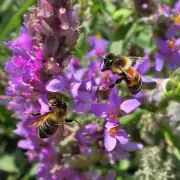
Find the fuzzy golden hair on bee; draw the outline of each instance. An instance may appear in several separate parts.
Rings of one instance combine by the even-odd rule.
[[[115,59],[114,64],[118,66],[119,66],[125,70],[126,70],[131,66],[132,62],[127,56],[121,56],[117,55],[116,57],[115,55]]]
[[[111,53],[109,54],[107,54],[105,58],[101,57],[103,59],[104,63],[103,68],[100,70],[103,71],[110,70],[111,72],[120,76],[120,78],[116,80],[117,81],[113,84],[109,85],[109,88],[112,88],[117,85],[121,83],[123,79],[125,81],[129,90],[132,94],[136,94],[141,90],[142,86],[142,80],[140,75],[132,66],[133,63],[138,61],[140,62],[144,59],[141,57],[132,57],[116,55],[115,55]]]
[[[48,102],[49,103],[50,111],[51,112],[48,112],[43,115],[42,115],[39,113],[32,113],[32,116],[34,116],[38,118],[31,126],[32,127],[37,127],[38,129],[38,136],[41,138],[47,138],[53,135],[58,131],[59,131],[61,137],[63,136],[64,128],[64,123],[66,122],[70,122],[77,121],[73,119],[69,119],[65,117],[67,117],[67,106],[66,102],[61,99],[63,99],[61,95],[59,95],[57,99],[57,96],[51,97]]]

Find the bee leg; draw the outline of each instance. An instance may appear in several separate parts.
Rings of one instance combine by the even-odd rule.
[[[29,113],[33,116],[40,116],[41,115],[40,112],[35,112],[37,113]]]
[[[121,78],[116,80],[114,84],[109,85],[109,88],[112,88],[121,83],[123,79],[123,77],[121,77]]]
[[[69,123],[67,122],[73,122],[74,121],[78,123],[79,125],[79,122],[77,120],[73,119],[65,119],[65,122]]]

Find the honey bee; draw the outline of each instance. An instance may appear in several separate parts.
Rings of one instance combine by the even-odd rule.
[[[112,88],[117,85],[121,83],[123,79],[125,81],[129,90],[132,94],[136,94],[141,90],[142,86],[142,80],[140,74],[131,66],[138,61],[140,62],[144,60],[144,58],[142,57],[132,57],[116,55],[112,53],[108,53],[105,58],[98,56],[103,59],[104,62],[103,67],[101,70],[102,72],[108,70],[112,71],[113,74],[117,74],[121,77],[115,81],[115,83],[110,85],[109,88]]]
[[[61,134],[60,133],[61,138],[63,136],[64,128],[64,122],[70,122],[77,121],[73,119],[68,119],[66,118],[67,114],[67,105],[65,101],[55,98],[53,98],[49,100],[50,112],[46,113],[47,114],[41,115],[39,112],[35,113],[31,113],[32,116],[34,116],[38,117],[38,120],[34,122],[31,126],[34,127],[38,127],[38,136],[41,138],[47,138],[55,134],[58,129],[59,129]]]

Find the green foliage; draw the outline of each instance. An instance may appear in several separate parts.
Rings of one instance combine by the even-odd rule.
[[[169,99],[174,100],[180,102],[180,69],[177,69],[170,77],[165,83],[165,93],[168,98]]]
[[[142,152],[140,164],[140,168],[136,173],[137,180],[164,180],[175,179],[175,177],[172,173],[173,169],[173,164],[172,159],[171,157],[163,158],[162,155],[162,151],[157,147],[151,147],[143,150]]]

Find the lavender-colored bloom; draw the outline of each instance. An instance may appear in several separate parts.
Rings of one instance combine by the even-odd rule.
[[[119,143],[117,143],[116,148],[115,146],[114,150],[110,151],[108,154],[110,163],[113,164],[115,164],[116,161],[119,160],[128,158],[130,154],[129,153],[136,150],[141,150],[143,147],[143,145],[139,143],[133,142],[129,140],[128,143],[127,143],[123,145]]]
[[[91,139],[93,139],[93,135],[97,132],[102,130],[102,129],[99,124],[93,122],[91,123],[85,125],[85,126],[78,130],[79,131],[75,134],[77,135],[75,136],[78,141],[81,145],[86,146],[90,144],[90,141],[85,137],[87,136],[91,136]]]
[[[65,74],[62,76],[55,76],[50,80],[46,83],[46,90],[50,92],[56,92],[67,93],[71,93],[71,87],[73,86],[74,82],[75,82],[73,77],[70,78],[72,79],[68,79],[68,76],[67,78]]]
[[[53,171],[55,165],[59,166],[59,161],[58,154],[55,149],[59,143],[60,137],[60,133],[58,132],[53,136],[45,140],[40,139],[37,135],[37,129],[29,126],[36,120],[29,114],[35,112],[39,112],[43,114],[49,111],[48,98],[47,100],[48,93],[46,89],[46,84],[51,84],[51,90],[54,92],[52,87],[55,80],[60,78],[62,76],[58,76],[64,67],[67,66],[71,57],[71,51],[77,40],[79,32],[79,22],[75,11],[70,0],[66,1],[53,1],[40,0],[38,6],[39,7],[34,7],[29,15],[25,15],[25,26],[21,30],[19,37],[13,41],[4,44],[12,51],[13,55],[12,59],[5,64],[5,69],[9,76],[9,85],[6,91],[6,94],[11,97],[8,105],[8,109],[15,111],[15,117],[22,121],[18,123],[17,128],[14,132],[25,139],[18,141],[18,147],[22,148],[27,150],[26,154],[31,162],[35,160],[39,162],[39,168],[37,172],[38,179],[53,179],[57,171]],[[73,77],[69,78],[65,74],[61,80],[65,85],[59,90],[70,92]]]
[[[127,133],[123,130],[119,128],[118,122],[117,119],[110,119],[112,120],[107,120],[105,127],[106,128],[104,132],[104,144],[107,151],[111,151],[115,149],[116,145],[118,150],[118,151],[116,156],[119,156],[119,158],[115,157],[118,159],[126,158],[129,154],[128,152],[138,149],[142,149],[143,146],[140,144],[139,144],[129,141],[129,137]],[[117,142],[118,142],[119,145],[117,146]]]
[[[140,102],[135,99],[133,99],[127,100],[121,103],[121,99],[120,98],[117,94],[117,88],[113,88],[113,89],[110,94],[109,99],[110,104],[102,104],[104,103],[98,104],[92,104],[91,107],[91,111],[98,117],[102,117],[107,119],[107,121],[105,127],[106,128],[104,132],[104,144],[107,151],[112,151],[115,147],[117,143],[118,140],[121,145],[124,145],[128,143],[128,134],[124,131],[120,129],[119,128],[117,119],[119,114],[123,111],[126,113],[129,113],[136,109],[139,105],[140,107]]]
[[[95,90],[93,90],[91,81],[82,81],[79,85],[78,89],[77,87],[77,92],[74,98],[75,100],[75,109],[76,113],[80,114],[83,113],[88,112],[90,110],[90,106],[96,98],[94,92],[95,94]]]
[[[88,57],[98,55],[102,56],[103,55],[104,55],[106,49],[108,44],[108,41],[98,37],[94,36],[90,36],[88,40],[89,40],[90,45],[92,46],[92,50],[88,52],[88,56],[87,54]]]
[[[157,46],[159,47],[159,51],[156,53],[155,58],[156,59],[155,66],[156,71],[161,71],[165,63],[167,63],[173,71],[175,69],[180,65],[179,57],[180,59],[180,39],[178,38],[176,38],[177,33],[179,33],[180,29],[180,6],[178,1],[172,9],[171,8],[171,13],[167,13],[167,16],[172,16],[174,22],[170,24],[170,25],[166,33],[166,35],[165,39],[158,39],[157,42]],[[168,9],[169,9],[170,8],[165,8]],[[166,10],[168,11],[170,10]]]
[[[53,136],[43,140],[38,137],[37,129],[30,126],[35,121],[40,119],[33,118],[30,114],[36,112],[43,114],[50,111],[48,100],[49,95],[60,92],[64,94],[68,93],[70,99],[74,100],[74,105],[73,109],[78,113],[83,113],[88,112],[91,108],[91,104],[95,103],[97,99],[95,86],[99,86],[107,87],[111,82],[115,81],[115,77],[109,72],[99,72],[101,62],[98,60],[89,63],[89,68],[82,68],[78,59],[72,59],[70,64],[71,54],[71,50],[76,43],[79,32],[79,23],[71,1],[40,0],[37,7],[33,8],[30,14],[25,16],[25,27],[21,29],[21,34],[16,40],[6,43],[6,46],[12,50],[13,56],[11,60],[5,64],[5,68],[9,75],[9,85],[6,91],[8,96],[11,96],[8,108],[16,112],[14,116],[22,121],[17,124],[17,128],[14,132],[18,135],[23,136],[24,139],[18,142],[18,147],[27,150],[26,154],[31,162],[35,161],[40,164],[36,173],[38,179],[50,179],[54,180],[66,178],[71,179],[85,179],[89,178],[86,172],[79,173],[75,167],[70,162],[66,164],[67,160],[63,148],[57,151],[61,135],[61,130],[58,130]],[[77,148],[76,154],[71,153],[72,159],[77,156],[90,158],[92,154],[96,161],[100,162],[99,152],[102,151],[102,156],[107,156],[103,143],[103,129],[99,124],[91,123],[78,130],[73,131],[72,136],[76,133],[76,142],[73,138],[73,144],[76,144]],[[107,112],[107,121],[104,133],[106,132],[105,145],[107,150],[109,148],[114,149],[110,146],[107,146],[108,142],[111,137],[106,137],[109,135],[113,136],[113,127],[108,124],[116,116],[118,116],[121,110],[128,114],[141,104],[136,100],[128,100],[121,103],[120,99],[117,95],[117,91],[115,88],[110,95],[110,102]],[[107,45],[107,41],[99,38],[90,37],[89,41],[93,49],[88,53],[87,57],[94,55],[104,55]],[[115,151],[120,144],[125,146],[129,141],[128,136],[121,128],[116,135],[114,135],[113,140],[119,141],[113,151]],[[65,130],[67,137],[71,133],[67,129],[66,125]],[[92,173],[96,177],[100,177],[100,174]],[[100,147],[95,149],[94,144],[98,144]],[[125,151],[125,148],[121,148],[121,151]],[[94,150],[98,151],[94,156]],[[68,65],[66,69],[63,68]],[[109,113],[113,109],[114,111]]]
[[[160,50],[156,54],[155,59],[156,57],[156,62],[155,67],[157,71],[161,71],[163,67],[165,62],[169,65],[170,65],[170,68],[173,69],[177,68],[180,64],[180,60],[179,62],[180,56],[180,39],[163,40],[159,39],[157,42],[157,44]]]
[[[118,116],[121,112],[122,111],[126,113],[129,113],[133,111],[138,107],[140,106],[140,102],[135,99],[131,99],[121,102],[121,100],[117,93],[117,88],[113,88],[110,94],[109,98],[109,102],[110,104],[101,103],[97,104],[92,104],[91,107],[91,111],[98,117],[106,118],[109,119],[113,119],[118,117]]]
[[[105,147],[107,151],[112,151],[115,147],[118,140],[121,145],[128,143],[128,134],[124,131],[120,129],[119,128],[117,121],[118,120],[109,120],[106,122],[105,129],[106,127],[104,134],[104,141]]]

